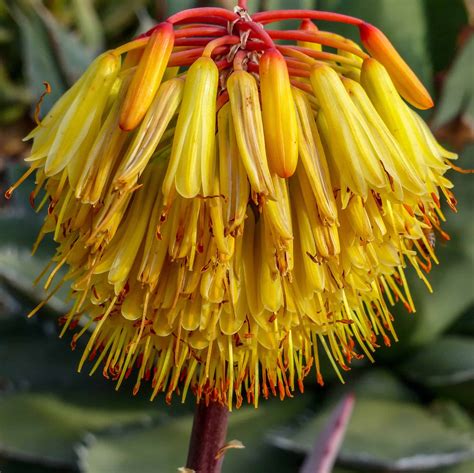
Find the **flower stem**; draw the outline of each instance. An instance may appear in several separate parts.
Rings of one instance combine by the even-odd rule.
[[[272,39],[280,39],[298,41],[305,41],[312,42],[337,49],[340,49],[351,53],[364,59],[368,57],[368,55],[355,47],[350,43],[341,39],[333,38],[323,34],[314,32],[307,32],[299,30],[266,30],[266,31]]]
[[[173,24],[177,24],[191,20],[193,20],[198,17],[202,17],[213,16],[217,17],[222,18],[228,21],[233,21],[239,18],[235,13],[228,10],[222,8],[208,7],[202,7],[200,8],[195,8],[182,11],[175,14],[169,17],[167,21]]]
[[[275,10],[271,11],[266,11],[257,13],[251,16],[255,22],[266,23],[274,22],[291,19],[310,19],[326,21],[338,22],[355,25],[359,25],[364,22],[360,19],[345,15],[331,12],[310,10]]]
[[[224,446],[227,432],[228,414],[228,409],[224,406],[216,402],[210,402],[207,406],[205,402],[201,401],[196,407],[192,431],[189,446],[187,463],[186,467],[193,470],[197,473],[220,473],[224,456],[218,456],[220,449]]]
[[[214,26],[201,26],[199,27],[191,27],[180,29],[175,32],[175,38],[200,37],[218,37],[227,34],[227,29],[225,28]]]
[[[248,28],[262,41],[265,48],[274,48],[275,45],[272,39],[268,33],[263,27],[263,26],[259,24],[252,21],[247,22],[243,22],[240,28]]]
[[[228,45],[234,45],[240,42],[240,38],[236,36],[232,35],[228,35],[209,41],[202,55],[206,57],[210,57],[215,49],[221,46]]]

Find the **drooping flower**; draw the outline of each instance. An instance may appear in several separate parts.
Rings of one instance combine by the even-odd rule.
[[[261,395],[291,396],[313,367],[321,385],[320,354],[325,352],[340,377],[353,358],[370,358],[382,339],[385,344],[396,338],[390,307],[400,300],[410,312],[416,311],[404,273],[410,265],[429,286],[426,275],[435,259],[433,232],[447,238],[439,223],[445,219],[439,203],[443,194],[452,209],[456,209],[450,181],[443,176],[457,156],[440,147],[424,122],[403,99],[419,109],[433,106],[427,91],[380,31],[358,19],[320,11],[275,11],[249,15],[246,11],[205,8],[180,12],[141,37],[99,57],[26,138],[34,140],[26,176],[36,171],[36,187],[31,200],[49,208],[35,248],[46,234],[52,234],[57,246],[45,285],[52,296],[64,282],[70,285],[71,309],[61,320],[63,331],[76,330],[72,344],[87,334],[88,340],[79,368],[89,362],[120,386],[125,378],[136,376],[135,393],[146,380],[152,384],[152,397],[163,391],[169,400],[175,392],[185,398],[190,389],[198,398],[240,406],[244,397],[256,406]],[[318,29],[311,20],[342,21],[359,27],[364,50],[349,39]],[[299,30],[272,30],[264,27],[277,20],[301,18]]]

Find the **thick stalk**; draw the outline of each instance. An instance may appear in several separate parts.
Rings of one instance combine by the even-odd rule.
[[[198,473],[220,473],[224,456],[218,454],[225,444],[227,430],[228,416],[228,408],[216,402],[211,402],[206,406],[205,402],[201,401],[196,407],[192,431],[189,445],[188,456],[186,467]]]
[[[271,11],[266,11],[257,13],[251,16],[255,22],[265,23],[276,22],[289,19],[301,19],[305,18],[317,20],[338,22],[355,25],[359,25],[363,23],[360,19],[345,15],[331,12],[310,10],[275,10]]]
[[[368,55],[348,42],[343,40],[328,37],[327,35],[315,32],[308,32],[300,30],[266,30],[272,39],[280,39],[312,42],[326,46],[347,51],[364,59],[368,57]]]
[[[187,22],[194,19],[198,17],[205,17],[209,16],[213,17],[215,16],[226,20],[231,22],[239,18],[236,14],[231,11],[221,8],[205,7],[200,8],[195,8],[182,11],[175,14],[168,18],[167,21],[173,24],[177,24],[183,22]]]

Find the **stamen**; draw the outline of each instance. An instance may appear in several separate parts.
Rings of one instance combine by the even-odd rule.
[[[5,199],[9,200],[11,197],[15,189],[17,189],[34,171],[38,168],[32,165],[18,180],[17,182],[8,188],[4,195]]]
[[[40,116],[41,106],[43,102],[45,97],[50,94],[52,89],[51,88],[50,84],[46,81],[44,81],[43,84],[45,88],[45,90],[41,95],[37,103],[35,108],[34,119],[37,125],[40,126],[40,121],[41,123]]]

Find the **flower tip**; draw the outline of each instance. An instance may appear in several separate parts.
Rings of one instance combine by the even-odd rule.
[[[434,103],[429,93],[415,74],[402,58],[382,31],[369,23],[363,22],[359,25],[360,38],[367,51],[387,69],[399,92],[408,102],[419,109],[424,110],[432,108]]]
[[[364,45],[370,41],[372,39],[379,34],[383,35],[383,34],[379,29],[369,23],[363,22],[362,23],[358,25],[360,34],[361,41],[362,41]]]
[[[270,48],[266,50],[262,56],[262,60],[265,64],[265,62],[274,61],[280,65],[280,67],[283,67],[284,63],[286,65],[283,55],[275,48]],[[268,68],[268,63],[267,66]]]
[[[318,28],[311,20],[307,19],[303,19],[300,24],[300,25],[299,29],[305,31],[311,31],[316,32],[320,30]]]
[[[134,130],[139,124],[141,120],[137,122],[133,121],[130,121],[127,116],[124,116],[120,118],[119,125],[120,130],[124,132],[129,132]]]

